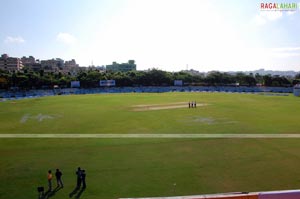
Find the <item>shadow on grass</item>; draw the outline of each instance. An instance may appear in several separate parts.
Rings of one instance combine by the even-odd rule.
[[[84,191],[85,191],[85,188],[81,188],[81,189],[77,187],[75,187],[75,188],[69,195],[70,199],[71,198],[76,194],[75,199],[79,199]]]
[[[56,193],[57,192],[61,189],[63,188],[61,187],[57,187],[52,191],[48,190],[48,191],[43,194],[43,195],[38,197],[38,199],[46,199],[54,196]]]
[[[74,197],[72,196],[74,195],[80,190],[78,189],[80,188],[76,187],[75,188],[69,195],[70,198]]]
[[[80,198],[82,194],[85,190],[85,188],[82,188],[77,194],[75,198],[78,199]]]

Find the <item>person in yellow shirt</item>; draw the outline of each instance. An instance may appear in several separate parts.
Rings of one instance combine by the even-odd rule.
[[[52,178],[53,178],[51,170],[50,171],[49,169],[47,178],[48,180],[48,186],[50,192],[52,189]]]

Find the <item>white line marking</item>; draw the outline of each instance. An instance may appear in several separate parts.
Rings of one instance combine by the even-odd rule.
[[[198,138],[228,138],[233,139],[231,138],[239,139],[268,138],[300,138],[300,134],[0,134],[0,138]]]

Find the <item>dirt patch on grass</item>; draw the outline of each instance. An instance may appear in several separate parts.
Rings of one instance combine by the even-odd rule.
[[[185,108],[189,108],[188,102],[177,102],[177,103],[159,104],[151,104],[145,105],[147,104],[139,105],[132,106],[132,110],[135,111],[146,111],[161,110],[172,109]],[[200,103],[196,105],[198,106],[197,107],[205,106],[208,104]]]

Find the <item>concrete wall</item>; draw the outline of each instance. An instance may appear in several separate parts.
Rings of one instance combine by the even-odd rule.
[[[5,90],[0,91],[0,98],[4,98],[8,99],[13,98],[26,98],[48,96],[55,95],[84,94],[110,93],[134,93],[132,92],[141,93],[152,93],[175,92],[218,92],[241,93],[266,93],[264,92],[271,93],[292,93],[294,88],[290,87],[288,88],[282,87],[203,87],[199,86],[193,87],[180,87],[172,86],[170,87],[125,87],[103,88],[80,89],[78,88],[54,89],[44,89],[24,91],[3,91]],[[278,95],[276,94],[269,94],[272,95]]]
[[[295,96],[299,97],[300,95],[300,87],[295,87],[293,91],[294,95]]]

